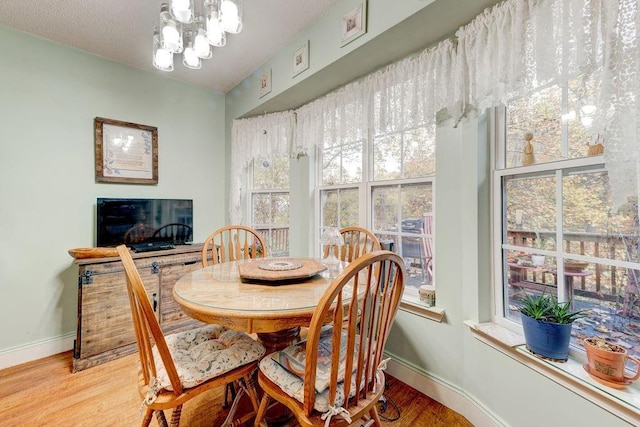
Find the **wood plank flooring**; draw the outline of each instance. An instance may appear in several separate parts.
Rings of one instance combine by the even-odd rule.
[[[131,355],[72,374],[72,352],[63,353],[0,371],[0,425],[5,427],[56,426],[83,427],[126,427],[140,425],[139,410],[140,399],[137,390],[137,354]],[[388,375],[388,388],[384,395],[391,398],[381,416],[392,419],[398,415],[391,401],[396,403],[400,411],[400,417],[395,421],[383,421],[383,426],[407,427],[436,426],[473,426],[465,418],[398,380]],[[183,406],[181,427],[220,426],[227,412],[221,407],[223,398],[222,389],[201,395]],[[154,417],[151,426],[158,426]],[[298,426],[294,421],[290,427]],[[250,406],[245,398],[246,407]]]

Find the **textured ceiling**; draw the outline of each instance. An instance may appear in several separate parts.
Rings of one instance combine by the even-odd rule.
[[[175,61],[174,72],[166,73],[157,70],[151,65],[153,28],[158,20],[161,0],[1,0],[0,5],[0,24],[80,49],[111,60],[201,86],[225,93],[253,72],[303,30],[317,20],[337,0],[243,0],[243,30],[240,34],[227,36],[227,45],[222,48],[216,48],[211,59],[203,61],[202,69],[196,70],[187,69],[182,64],[181,54]],[[201,11],[202,0],[195,0],[196,10]]]

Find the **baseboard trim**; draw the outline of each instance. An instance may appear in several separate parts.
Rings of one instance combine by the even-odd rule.
[[[72,333],[59,337],[53,338],[18,346],[0,351],[0,369],[3,369],[46,357],[73,349],[74,341],[76,334]]]
[[[405,383],[442,404],[462,415],[476,427],[493,427],[506,425],[503,421],[489,410],[480,402],[471,396],[462,389],[430,374],[408,363],[406,363],[392,356],[388,363],[386,371],[392,376]]]

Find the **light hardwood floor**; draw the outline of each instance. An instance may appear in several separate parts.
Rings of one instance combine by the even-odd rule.
[[[0,371],[0,425],[7,427],[51,426],[88,427],[126,427],[140,425],[139,410],[140,399],[137,392],[137,355],[131,355],[76,373],[71,373],[72,359],[71,351]],[[400,408],[400,418],[396,421],[383,421],[384,426],[406,427],[439,426],[472,426],[465,418],[398,380],[387,375],[389,388],[385,392]],[[181,427],[220,426],[227,412],[221,408],[223,398],[222,390],[202,395],[183,406]],[[397,413],[389,402],[381,416],[393,419]],[[151,425],[158,426],[154,418]],[[245,398],[246,407],[250,406]]]

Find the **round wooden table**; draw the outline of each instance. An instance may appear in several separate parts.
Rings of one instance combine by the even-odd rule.
[[[268,352],[281,349],[299,340],[300,327],[309,325],[316,306],[332,279],[340,273],[348,263],[341,263],[329,267],[323,272],[293,281],[261,280],[244,281],[240,276],[237,266],[247,263],[261,263],[266,259],[251,259],[217,264],[188,273],[177,281],[173,289],[173,297],[188,316],[207,323],[216,323],[234,330],[257,334],[260,341],[266,347]]]

